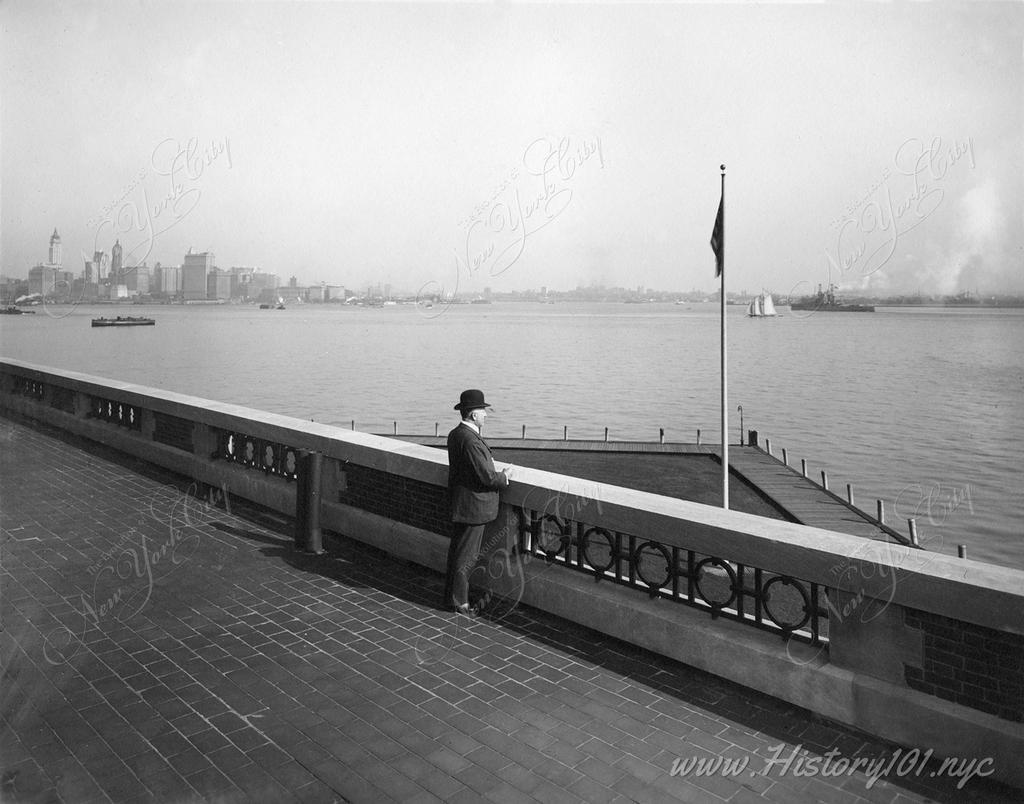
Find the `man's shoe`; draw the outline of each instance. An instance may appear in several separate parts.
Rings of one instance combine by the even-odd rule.
[[[472,618],[476,618],[479,612],[477,607],[467,603],[453,608],[455,612]]]

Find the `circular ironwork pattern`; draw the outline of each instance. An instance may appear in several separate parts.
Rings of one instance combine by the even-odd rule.
[[[235,438],[234,434],[230,434],[227,439],[226,451],[228,455],[234,457],[235,453]]]
[[[285,469],[288,474],[295,474],[297,459],[294,450],[288,450],[285,459]]]
[[[255,444],[251,440],[247,440],[245,444],[245,450],[244,448],[245,457],[245,461],[251,463],[253,462],[255,454]]]
[[[631,559],[637,575],[648,587],[657,589],[668,585],[672,574],[672,562],[671,555],[667,547],[657,542],[647,541],[637,546],[632,555]],[[651,548],[651,552],[660,554],[665,563],[665,574],[663,579],[657,582],[647,577],[644,571],[644,552],[647,548]]]
[[[694,569],[694,584],[697,594],[714,609],[722,609],[730,605],[736,598],[737,579],[734,569],[726,562],[718,558],[710,557],[699,561]],[[723,601],[713,600],[706,595],[701,583],[705,574],[705,569],[708,565],[720,567],[724,570],[729,580],[729,597]]]
[[[274,447],[269,444],[265,446],[263,463],[266,468],[273,468],[275,455],[274,454]]]
[[[809,622],[811,608],[809,596],[801,583],[788,576],[775,576],[763,584],[761,592],[763,600],[764,611],[771,621],[780,628],[786,631],[793,631],[801,629]],[[775,583],[780,583],[786,587],[794,587],[799,593],[803,602],[803,617],[798,622],[789,623],[779,619],[772,610],[770,589]]]
[[[602,573],[611,569],[615,562],[616,557],[615,542],[614,537],[607,530],[597,527],[591,527],[584,533],[582,543],[582,550],[585,562],[597,572]],[[603,565],[597,563],[593,558],[590,551],[592,545],[590,540],[592,535],[603,537],[608,546],[608,551],[609,555],[607,563]]]
[[[552,559],[565,551],[570,543],[570,538],[566,530],[566,525],[556,516],[552,514],[548,514],[543,517],[540,522],[540,533],[538,538],[539,546],[548,559]],[[544,523],[549,521],[553,522],[558,529],[557,547],[553,547],[554,543],[554,539],[548,537],[555,534],[548,534],[544,529]]]

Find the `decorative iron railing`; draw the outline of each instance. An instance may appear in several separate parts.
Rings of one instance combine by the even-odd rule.
[[[15,375],[12,379],[12,390],[14,394],[31,398],[38,400],[42,400],[45,392],[45,385],[40,381],[36,380],[20,375]]]
[[[141,430],[141,419],[140,410],[137,406],[122,402],[96,397],[90,397],[90,417],[105,421],[126,427],[132,430]]]
[[[288,481],[293,481],[297,479],[299,456],[297,449],[280,443],[233,431],[217,430],[217,457],[221,459],[261,471],[267,474],[281,477]]]
[[[779,634],[785,638],[820,645],[827,641],[828,610],[821,605],[822,588],[818,584],[748,566],[716,556],[705,555],[680,547],[529,509],[518,508],[519,520],[518,549],[520,553],[606,580],[643,591],[648,595],[706,610],[713,617],[721,616]]]

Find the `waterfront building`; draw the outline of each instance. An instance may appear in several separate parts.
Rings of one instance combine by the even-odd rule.
[[[5,306],[11,304],[19,297],[28,294],[28,284],[27,280],[10,277],[4,277],[0,276],[0,302]]]
[[[248,299],[252,298],[252,280],[256,269],[249,267],[232,266],[229,270],[232,278],[231,283],[230,298],[235,299]]]
[[[182,290],[182,272],[180,266],[163,266],[157,262],[154,273],[153,293],[166,297],[171,298],[178,296]]]
[[[140,296],[149,294],[151,287],[151,270],[144,262],[142,265],[127,269],[123,273],[124,283],[128,291],[129,296]]]
[[[95,251],[93,257],[92,263],[97,276],[94,281],[98,282],[102,282],[106,280],[108,275],[110,265],[108,256],[102,251]]]
[[[55,289],[56,281],[56,270],[53,266],[44,265],[40,263],[29,270],[28,280],[30,294],[39,294],[43,296],[52,296]]]
[[[276,290],[280,284],[279,277],[275,274],[254,270],[251,277],[248,290],[248,299],[254,299],[263,300],[265,295],[264,291],[267,291],[274,301],[276,298]],[[271,290],[275,292],[274,294],[270,294]]]
[[[229,271],[225,271],[214,267],[207,273],[207,291],[206,298],[212,300],[226,300],[232,297],[231,291],[233,276]]]
[[[185,256],[182,268],[182,290],[184,301],[208,299],[208,275],[213,267],[214,254],[210,252],[194,253],[190,250]]]

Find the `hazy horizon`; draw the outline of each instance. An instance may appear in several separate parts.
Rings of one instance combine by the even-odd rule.
[[[187,250],[214,252],[218,267],[251,266],[308,284],[323,282],[359,289],[379,283],[414,292],[565,290],[590,284],[715,292],[714,259],[708,244],[720,195],[720,163],[726,167],[726,288],[803,295],[832,281],[849,294],[1019,292],[1024,288],[1022,136],[1024,9],[1019,4],[721,5],[529,5],[405,4],[12,2],[1,7],[3,72],[0,271],[19,278],[45,259],[54,228],[62,237],[64,269],[79,275],[85,259],[120,240],[129,264],[180,264]]]

